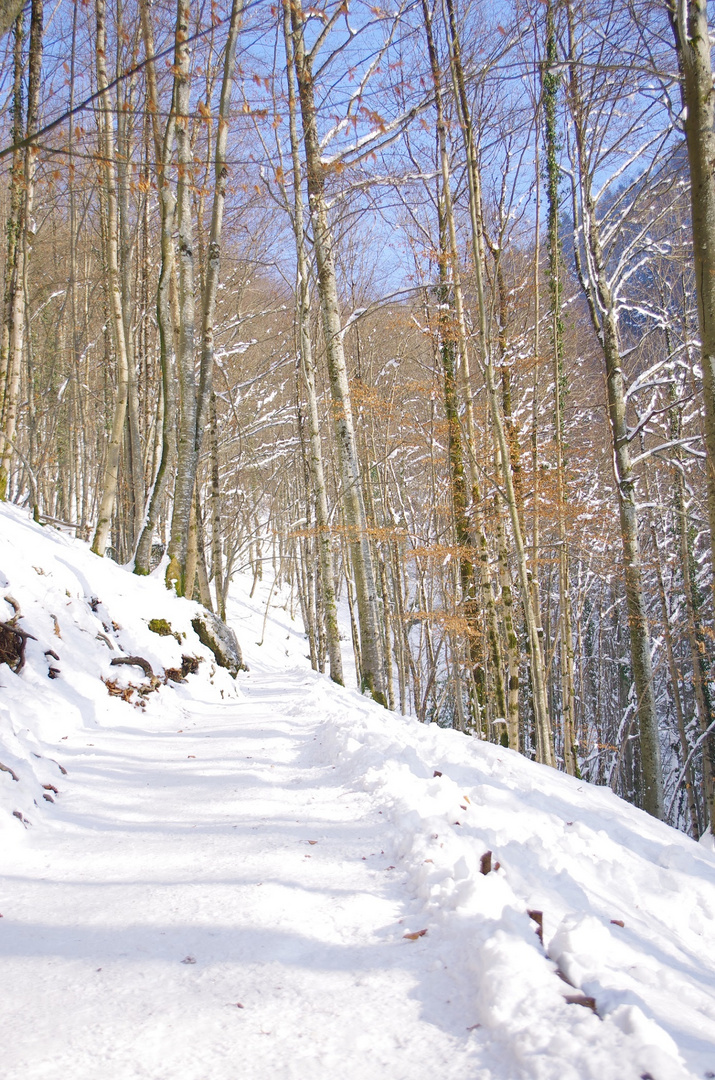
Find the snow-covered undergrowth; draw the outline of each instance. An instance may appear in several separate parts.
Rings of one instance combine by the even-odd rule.
[[[250,599],[249,584],[237,579],[229,614],[250,669],[236,681],[216,665],[191,628],[197,605],[172,597],[158,579],[141,579],[8,506],[0,509],[0,597],[13,597],[26,633],[26,666],[17,674],[0,664],[0,763],[0,832],[3,870],[22,865],[15,905],[18,942],[48,882],[44,852],[56,850],[65,860],[83,849],[82,819],[93,784],[107,783],[99,758],[113,756],[120,846],[112,850],[110,880],[120,881],[126,857],[134,908],[124,914],[105,899],[87,915],[87,923],[133,926],[145,894],[181,919],[189,949],[192,932],[217,942],[220,957],[195,985],[176,981],[180,961],[152,952],[150,1008],[159,1027],[146,1028],[157,1065],[131,1064],[122,1037],[133,1043],[137,1018],[128,1016],[125,1035],[114,1029],[116,1008],[144,975],[148,945],[141,928],[128,932],[114,963],[92,953],[67,981],[65,1025],[87,1010],[89,1018],[61,1059],[66,1067],[83,1046],[73,1074],[176,1079],[233,1076],[224,1048],[238,1038],[247,1078],[357,1076],[362,1080],[426,1080],[437,1075],[475,1080],[678,1080],[715,1076],[715,858],[711,852],[602,790],[529,762],[512,752],[394,714],[310,671],[302,632],[267,579]],[[372,979],[380,995],[408,970],[421,981],[421,1015],[403,1014],[389,1053],[385,1039],[371,1039],[383,1056],[345,1061],[321,1056],[321,1043],[340,1046],[339,1016],[327,1004],[297,1003],[308,992],[329,1003],[337,977],[321,959],[307,976],[303,950],[286,959],[286,912],[295,911],[317,957],[326,939],[335,950],[336,910],[353,912],[349,940],[358,970],[347,990],[350,1011],[368,1007],[355,988]],[[265,990],[264,969],[294,983],[293,1028],[286,1007],[275,1005],[288,1032],[281,1049],[262,1050],[275,1018],[228,1034],[221,978],[244,985],[240,997]],[[99,856],[87,854],[88,866],[59,870],[61,890],[77,890],[76,924],[83,924],[82,900],[100,880],[104,896],[115,895]],[[167,795],[149,796],[147,779],[178,793],[167,820],[183,822],[179,839],[168,830],[167,855],[160,900],[142,844],[160,853]],[[1,946],[27,976],[29,1002],[42,947],[10,949],[13,920],[3,917]],[[186,1018],[186,1042],[204,1047],[197,1065],[179,1070],[170,1055],[182,1024],[161,1019],[171,1011]],[[246,867],[243,884],[214,883],[210,860]],[[319,835],[317,819],[296,849],[295,820],[318,812],[331,828]],[[258,943],[250,959],[225,959],[241,932]],[[150,770],[142,774],[142,745],[158,735],[167,775],[149,749]],[[105,970],[117,980],[94,998],[86,974]],[[11,1077],[47,1075],[54,1049],[32,1069],[21,1063]],[[82,780],[60,771],[65,747],[73,749]],[[112,666],[112,659],[132,656],[150,663],[154,680],[138,666]],[[181,684],[171,679],[188,659],[202,660]],[[437,1049],[418,1055],[441,1026],[447,1033]],[[162,637],[148,627],[151,620],[165,620],[173,634]],[[109,827],[87,818],[88,841]],[[231,758],[200,762],[204,746]],[[310,1052],[301,1040],[307,1022],[315,1025]],[[26,851],[35,845],[39,868],[30,874]],[[355,836],[369,837],[365,852],[355,857]],[[200,900],[218,887],[230,900]],[[192,835],[194,824],[205,801],[207,816]],[[5,600],[3,622],[17,613]],[[284,757],[270,758],[270,739]],[[316,980],[326,966],[322,998]],[[245,1023],[258,1011],[248,1002]]]
[[[49,527],[40,527],[14,506],[3,506],[0,515],[0,622],[15,619],[15,625],[26,634],[24,666],[17,674],[6,665],[0,665],[0,761],[7,771],[0,771],[0,844],[5,850],[21,834],[23,821],[36,827],[55,794],[62,771],[46,749],[81,728],[126,723],[128,708],[178,711],[181,701],[210,686],[220,700],[240,693],[229,673],[216,666],[213,655],[200,642],[191,624],[200,606],[170,595],[159,578],[138,579],[110,561],[93,556],[85,545]],[[183,657],[200,659],[197,672],[180,685],[165,677],[167,670],[179,679]],[[112,665],[112,660],[137,656],[149,663],[154,681],[137,665]],[[151,620],[164,620],[173,633],[162,635],[149,629]]]

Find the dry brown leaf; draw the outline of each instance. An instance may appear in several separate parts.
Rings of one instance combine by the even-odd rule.
[[[403,938],[410,940],[415,940],[426,935],[428,931],[426,928],[416,932],[404,933]]]
[[[568,1004],[574,1004],[591,1009],[595,1013],[597,1010],[596,1002],[593,997],[580,994],[568,995],[564,998]]]
[[[531,920],[536,923],[536,933],[542,946],[543,944],[543,912],[539,910],[528,910],[527,913]]]

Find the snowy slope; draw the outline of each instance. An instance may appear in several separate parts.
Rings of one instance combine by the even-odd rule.
[[[2,1080],[27,1080],[54,1075],[115,1080],[269,1080],[428,1080],[581,1080],[668,1080],[715,1075],[715,860],[710,852],[601,790],[528,762],[511,752],[391,714],[309,670],[301,629],[273,599],[263,646],[262,625],[269,585],[252,601],[238,589],[230,614],[250,668],[235,684],[200,644],[190,627],[196,606],[168,595],[159,580],[140,580],[74,541],[34,524],[13,507],[0,509],[0,595],[16,599],[29,634],[26,668],[18,675],[0,666],[0,761],[19,778],[0,771],[0,1028],[7,1033],[0,1062]],[[109,694],[104,681],[147,689],[141,669],[109,666],[119,654],[144,656],[160,679],[186,655],[203,658],[196,674],[144,694],[127,688],[126,700]],[[165,618],[180,639],[156,636],[147,624]],[[530,913],[543,912],[543,946]]]
[[[136,709],[145,709],[150,701],[163,710],[177,708],[177,688],[171,683],[143,696],[130,686],[146,690],[150,682],[139,667],[111,665],[113,658],[141,655],[159,677],[168,669],[180,669],[183,655],[200,658],[199,672],[180,687],[180,696],[190,695],[194,686],[213,683],[218,698],[236,697],[239,691],[227,672],[216,668],[213,656],[200,642],[190,624],[200,607],[171,595],[155,577],[139,581],[114,563],[92,556],[87,546],[53,529],[39,527],[14,506],[3,506],[0,511],[0,598],[10,597],[18,603],[21,615],[16,624],[32,637],[26,642],[26,666],[18,676],[6,666],[0,667],[0,761],[19,778],[15,784],[4,771],[0,788],[0,842],[7,845],[22,832],[11,816],[16,811],[35,825],[46,810],[44,785],[57,786],[61,773],[53,748],[71,731],[122,722]],[[147,626],[152,619],[165,619],[181,640],[151,632]],[[7,621],[14,615],[12,603],[0,599],[0,620]],[[106,681],[126,689],[130,702],[109,694]]]

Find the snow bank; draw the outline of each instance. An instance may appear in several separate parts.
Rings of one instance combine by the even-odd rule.
[[[692,840],[621,801],[613,793],[529,762],[514,752],[382,711],[366,701],[320,682],[299,709],[326,714],[322,737],[325,754],[345,772],[345,782],[374,793],[394,833],[395,872],[403,871],[415,900],[413,933],[426,929],[440,963],[451,970],[474,996],[477,1023],[499,1046],[499,1056],[511,1061],[515,1076],[552,1076],[559,1060],[561,1078],[612,1077],[613,1046],[622,1048],[622,1076],[649,1076],[656,1080],[715,1075],[715,858]]]
[[[17,673],[5,664],[0,665],[0,762],[6,768],[0,771],[0,848],[19,840],[24,828],[38,827],[72,777],[64,775],[48,747],[82,729],[126,723],[133,709],[146,714],[148,726],[155,719],[181,715],[182,701],[198,696],[225,700],[240,693],[234,680],[216,664],[210,651],[202,646],[190,623],[201,608],[168,592],[160,578],[139,578],[111,561],[91,554],[87,545],[49,527],[41,527],[15,506],[2,506],[0,518],[0,622],[15,617],[13,600],[20,611],[15,624],[27,634],[25,667]],[[179,678],[183,657],[200,660],[197,671],[180,684],[167,679],[167,671]],[[112,666],[113,659],[138,655],[149,664],[155,678],[153,683],[140,666]],[[165,620],[173,633],[163,637],[148,628],[151,620]]]

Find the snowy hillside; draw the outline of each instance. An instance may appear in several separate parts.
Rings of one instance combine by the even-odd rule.
[[[267,591],[250,601],[238,581],[230,615],[250,670],[233,680],[191,628],[198,606],[169,595],[160,580],[140,579],[8,506],[0,514],[1,619],[27,633],[23,669],[0,666],[0,982],[3,1080],[36,1080],[52,1075],[81,1080],[314,1080],[639,1080],[715,1076],[715,859],[709,851],[601,790],[529,762],[515,753],[391,714],[309,670],[302,630],[274,598],[260,646]],[[111,660],[141,657],[152,671]]]

